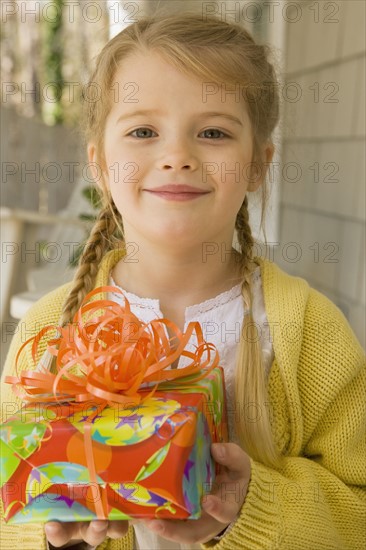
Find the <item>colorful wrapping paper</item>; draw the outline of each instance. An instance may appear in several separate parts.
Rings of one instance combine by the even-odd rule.
[[[23,344],[17,355],[17,362],[24,347],[32,340],[32,357],[36,363],[40,339],[56,327],[56,336],[48,342],[47,350],[35,368],[6,378],[13,386],[14,392],[28,404],[0,426],[1,492],[7,522],[16,523],[102,519],[125,519],[144,517],[195,519],[201,515],[201,496],[209,490],[215,476],[215,469],[210,454],[211,441],[227,441],[224,380],[216,348],[203,340],[200,323],[190,323],[184,334],[168,319],[155,320],[145,324],[132,314],[126,297],[125,307],[108,300],[95,300],[96,295],[110,290],[120,292],[116,287],[101,287],[88,294],[70,324],[65,327],[46,326],[34,337]],[[182,355],[192,361],[183,368],[172,370],[171,366]],[[192,353],[184,349],[193,334],[197,339],[196,351]]]
[[[227,441],[226,413],[223,408],[224,398],[223,371],[218,366],[202,380],[181,390],[165,388],[132,407],[119,406],[99,408],[88,403],[76,404],[32,403],[24,407],[1,426],[0,433],[2,485],[1,492],[5,510],[5,520],[10,523],[45,522],[50,520],[69,521],[88,521],[99,517],[97,504],[101,505],[106,518],[115,520],[143,517],[195,519],[201,516],[201,496],[209,490],[216,474],[210,451],[211,441]],[[92,449],[97,477],[98,489],[91,479],[84,447],[84,429],[86,420],[93,412],[97,413],[91,425]]]

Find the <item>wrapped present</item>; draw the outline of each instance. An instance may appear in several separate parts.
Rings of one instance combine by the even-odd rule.
[[[89,521],[93,519],[169,518],[195,519],[201,516],[201,497],[209,490],[215,478],[215,467],[210,454],[210,446],[212,441],[227,441],[227,430],[223,371],[218,365],[218,354],[213,345],[204,342],[199,324],[191,323],[184,334],[170,321],[162,318],[145,325],[131,313],[127,299],[124,307],[106,300],[88,302],[96,293],[116,288],[102,287],[89,294],[74,318],[74,322],[66,327],[57,327],[57,336],[49,341],[47,351],[34,371],[25,371],[7,380],[28,403],[0,426],[1,493],[5,511],[5,521],[12,523],[59,521]],[[53,327],[45,327],[33,340],[32,354],[35,360],[40,339]],[[172,362],[185,355],[191,362],[181,369],[171,369]],[[198,338],[195,353],[184,348],[193,333]],[[83,319],[87,312],[94,314],[92,321]],[[51,368],[47,362],[51,357],[55,363]],[[169,339],[167,326],[173,335]],[[94,315],[101,310],[105,312],[101,315]]]

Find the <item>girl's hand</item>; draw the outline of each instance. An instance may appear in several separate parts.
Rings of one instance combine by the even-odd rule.
[[[115,538],[123,537],[127,533],[128,527],[128,521],[114,521],[96,520],[89,522],[69,522],[61,523],[52,521],[45,524],[45,531],[48,540],[55,548],[72,546],[78,543],[85,542],[92,546],[96,546],[102,543],[106,537]]]
[[[187,544],[207,542],[219,534],[232,522],[236,519],[244,503],[250,479],[251,469],[249,456],[237,445],[233,443],[212,444],[212,454],[216,462],[223,466],[215,481],[212,493],[204,496],[202,502],[203,512],[201,518],[197,520],[152,520],[143,522],[152,531],[168,540]],[[222,449],[223,454],[219,454]]]

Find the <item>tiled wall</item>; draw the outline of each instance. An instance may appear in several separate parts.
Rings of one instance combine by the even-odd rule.
[[[275,260],[288,272],[305,278],[313,286],[325,294],[341,308],[364,347],[366,343],[365,314],[365,55],[364,25],[366,4],[361,0],[349,0],[333,2],[300,2],[301,16],[297,22],[286,22],[286,69],[283,108],[284,117],[280,217],[280,245],[276,247]],[[300,10],[296,13],[288,11],[288,19],[298,19]]]

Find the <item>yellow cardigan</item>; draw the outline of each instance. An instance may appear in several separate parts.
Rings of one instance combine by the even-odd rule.
[[[275,356],[269,376],[269,397],[276,443],[286,457],[284,467],[279,472],[252,460],[252,475],[245,503],[233,529],[215,545],[209,543],[201,547],[215,546],[216,550],[236,550],[240,548],[248,550],[299,550],[322,549],[354,550],[366,547],[366,500],[365,496],[366,466],[365,431],[366,421],[365,392],[365,356],[363,350],[342,313],[329,299],[309,286],[305,280],[288,275],[272,262],[257,258],[260,264],[266,312],[271,331]],[[67,283],[47,295],[37,302],[20,322],[10,347],[3,375],[14,372],[15,355],[22,342],[39,331],[44,325],[58,323],[62,305],[71,286]],[[44,550],[47,546],[42,524],[8,526],[1,521],[0,549]],[[95,287],[107,284],[110,271],[123,254],[120,250],[105,254],[100,266]],[[131,526],[127,535],[115,541],[107,539],[97,550],[131,550],[133,546],[133,530]],[[8,384],[2,384],[2,411],[6,413],[6,403],[17,401]],[[30,350],[26,350],[21,368],[32,365]]]

